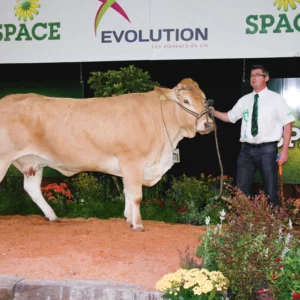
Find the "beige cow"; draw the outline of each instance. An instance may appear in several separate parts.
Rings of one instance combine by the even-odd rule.
[[[44,199],[40,189],[42,177],[43,167],[47,166],[58,171],[67,177],[83,171],[97,171],[122,177],[126,202],[124,213],[127,222],[131,224],[134,230],[139,231],[143,230],[142,219],[140,213],[140,205],[142,198],[142,186],[154,186],[173,165],[172,151],[184,137],[193,138],[197,132],[205,135],[214,129],[212,121],[207,114],[205,95],[194,81],[190,79],[185,79],[172,89],[167,89],[156,87],[152,92],[129,94],[105,98],[72,99],[68,98],[53,98],[35,94],[15,94],[7,96],[0,100],[0,182],[2,181],[10,165],[13,164],[24,176],[24,188],[50,221],[58,220],[56,214]]]

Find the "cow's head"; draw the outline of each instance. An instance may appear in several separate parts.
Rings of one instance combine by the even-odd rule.
[[[198,132],[201,134],[207,134],[214,130],[214,124],[208,113],[209,112],[205,95],[196,82],[189,78],[182,80],[177,86],[172,89],[164,89],[155,87],[155,90],[160,93],[161,100],[171,99],[177,103],[176,108],[176,113],[177,117],[185,126],[187,130],[187,136],[192,137]]]

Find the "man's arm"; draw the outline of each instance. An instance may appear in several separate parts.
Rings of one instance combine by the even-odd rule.
[[[228,113],[226,112],[221,112],[213,109],[213,113],[214,117],[215,117],[225,122],[230,122],[229,118],[228,117]]]
[[[280,159],[278,159],[278,164],[281,165],[285,163],[288,159],[288,151],[291,138],[292,132],[292,122],[285,125],[284,124],[283,131],[283,144],[282,149],[280,153]]]

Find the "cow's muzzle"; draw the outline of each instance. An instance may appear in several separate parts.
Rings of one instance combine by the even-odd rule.
[[[201,135],[210,133],[211,132],[215,130],[215,126],[213,121],[211,119],[207,120],[209,121],[203,120],[197,123],[197,130]]]

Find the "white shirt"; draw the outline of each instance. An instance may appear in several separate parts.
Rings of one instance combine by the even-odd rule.
[[[255,91],[246,95],[239,99],[235,105],[228,113],[229,120],[233,123],[242,118],[240,142],[254,143],[257,144],[267,142],[279,141],[282,136],[283,130],[283,126],[291,122],[295,122],[295,119],[292,112],[288,106],[285,99],[280,95],[266,88],[259,92],[258,105],[258,133],[254,138],[251,134],[251,122]]]

